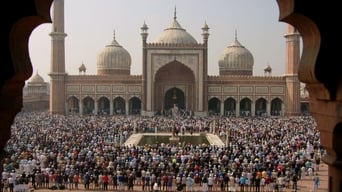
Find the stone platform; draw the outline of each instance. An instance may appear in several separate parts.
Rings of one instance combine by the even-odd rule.
[[[130,146],[137,145],[142,137],[145,135],[152,136],[158,135],[159,136],[170,136],[170,143],[174,143],[179,141],[179,137],[182,137],[180,136],[173,136],[172,133],[135,133],[137,134],[132,134],[126,141],[123,145],[126,146]],[[194,133],[192,134],[188,133],[183,134],[186,136],[191,136],[189,135],[196,136],[200,136],[201,134],[205,134],[206,138],[211,145],[221,146],[225,146],[224,142],[218,136],[214,134],[208,133]]]

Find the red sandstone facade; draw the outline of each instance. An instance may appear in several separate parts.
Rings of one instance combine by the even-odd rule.
[[[140,114],[150,116],[160,113],[166,113],[172,108],[176,107],[182,111],[191,111],[196,115],[205,115],[209,114],[243,116],[265,116],[300,115],[300,85],[297,74],[300,57],[299,53],[300,35],[293,27],[289,27],[285,35],[286,45],[286,74],[282,76],[252,76],[253,56],[245,47],[240,44],[236,37],[229,49],[225,50],[220,59],[220,76],[209,76],[207,55],[209,34],[209,28],[206,22],[202,28],[203,43],[199,43],[181,27],[177,20],[175,11],[174,18],[170,25],[158,37],[155,42],[147,42],[148,28],[145,22],[141,29],[143,56],[142,61],[143,71],[141,76],[130,76],[130,54],[115,40],[115,34],[111,44],[105,46],[104,50],[98,56],[97,75],[69,75],[65,74],[64,40],[66,36],[64,29],[64,0],[57,0],[54,4],[53,32],[50,34],[52,39],[52,48],[50,109],[50,113],[66,114],[70,113],[87,114]]]
[[[342,191],[341,182],[342,174],[340,157],[342,156],[341,133],[341,125],[342,119],[341,112],[342,90],[340,67],[340,62],[331,62],[327,64],[332,55],[337,55],[339,50],[334,48],[339,32],[334,25],[339,23],[338,14],[340,7],[336,4],[340,2],[329,2],[320,0],[314,1],[284,0],[278,0],[279,12],[279,21],[288,23],[297,28],[303,39],[303,52],[301,56],[298,71],[298,76],[301,82],[306,83],[306,87],[310,95],[310,114],[314,116],[320,132],[321,143],[327,150],[327,154],[323,159],[329,168],[328,191]],[[0,144],[2,150],[10,136],[11,132],[10,128],[16,114],[22,109],[23,101],[23,89],[25,82],[32,74],[32,66],[29,57],[28,45],[30,34],[38,25],[51,22],[50,15],[50,10],[53,0],[29,0],[25,1],[17,0],[6,1],[5,9],[9,10],[4,18],[4,24],[1,29],[4,33],[3,37],[2,50],[4,50],[2,70],[0,72],[0,85],[1,89],[0,96],[0,127],[2,134],[0,134]],[[3,149],[0,156],[5,157],[6,153]],[[325,24],[330,22],[332,25]]]

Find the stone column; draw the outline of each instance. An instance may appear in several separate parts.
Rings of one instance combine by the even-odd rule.
[[[268,118],[271,114],[270,115],[271,107],[271,102],[266,102],[266,115]]]
[[[129,102],[127,101],[125,101],[125,114],[128,115],[129,115]]]
[[[113,115],[113,101],[110,101],[110,115]]]
[[[253,101],[251,103],[251,116],[255,116],[255,107],[256,103],[257,102]]]
[[[239,117],[240,115],[240,103],[238,100],[236,103],[236,117]]]
[[[82,115],[83,115],[83,103],[81,98],[79,101],[79,114]]]
[[[96,116],[98,113],[98,101],[95,100],[94,105],[94,109],[95,107],[94,112]]]

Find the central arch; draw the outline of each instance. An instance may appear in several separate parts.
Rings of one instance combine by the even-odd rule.
[[[338,140],[340,132],[334,132],[339,127],[341,128],[340,124],[332,126],[333,120],[338,121],[339,114],[334,110],[330,109],[339,105],[337,98],[341,98],[339,92],[335,90],[340,88],[341,82],[336,80],[342,76],[336,69],[340,67],[338,62],[330,64],[327,68],[325,60],[338,51],[330,48],[328,45],[333,44],[336,40],[334,33],[331,31],[335,28],[326,25],[327,20],[337,24],[337,17],[332,17],[340,8],[333,3],[325,1],[284,1],[278,0],[280,11],[279,21],[287,22],[298,28],[305,40],[304,53],[300,70],[300,80],[307,82],[310,86],[314,86],[311,91],[313,105],[318,107],[309,110],[317,117],[319,131],[324,128],[325,137],[322,137],[322,145],[331,149],[337,149],[341,147],[338,143],[331,142],[331,139]],[[2,30],[8,35],[4,35],[6,43],[1,44],[5,50],[4,61],[4,69],[2,73],[0,82],[1,88],[7,88],[2,91],[3,105],[2,109],[1,128],[2,132],[0,142],[2,150],[10,136],[12,123],[15,116],[21,109],[22,105],[22,86],[32,73],[32,67],[28,49],[28,38],[34,28],[40,24],[51,22],[50,13],[50,6],[54,0],[34,1],[15,1],[6,1],[11,13],[5,19],[6,26],[4,24]],[[339,162],[334,151],[329,151],[328,156],[329,173],[328,177],[329,187],[328,191],[339,191],[341,183],[340,184],[341,169],[337,166]],[[17,9],[18,5],[25,7],[25,12]],[[3,149],[0,153],[3,158],[6,153]],[[323,107],[330,108],[326,110],[321,110]],[[315,98],[321,96],[320,100]],[[333,113],[328,113],[329,109]],[[27,15],[28,12],[33,14]]]
[[[195,100],[193,99],[195,95],[195,77],[193,71],[185,65],[176,60],[175,60],[160,68],[157,72],[155,78],[155,85],[154,83],[155,89],[154,99],[155,103],[154,105],[156,111],[168,110],[176,104],[177,104],[178,108],[182,110],[190,110],[194,109],[195,104]]]
[[[169,110],[169,109],[174,107],[175,106],[179,108],[184,110],[185,108],[185,96],[183,91],[175,87],[170,89],[165,93],[164,100],[164,108],[165,110]]]

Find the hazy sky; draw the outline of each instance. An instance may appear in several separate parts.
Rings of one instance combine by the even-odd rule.
[[[283,75],[285,67],[285,37],[286,23],[278,21],[279,9],[275,0],[160,0],[65,0],[65,32],[67,36],[65,40],[66,72],[71,75],[77,75],[79,66],[84,63],[87,69],[87,74],[92,75],[96,74],[96,58],[100,51],[112,41],[114,30],[117,42],[125,48],[132,56],[131,74],[142,74],[142,40],[140,34],[140,28],[145,22],[149,28],[147,42],[152,42],[173,21],[175,6],[177,11],[177,20],[183,28],[195,38],[197,42],[202,43],[201,29],[204,23],[208,24],[210,33],[208,45],[208,75],[218,75],[219,71],[218,64],[218,59],[223,50],[233,42],[236,30],[238,39],[254,56],[254,75],[263,75],[263,69],[269,64],[272,68],[272,75]],[[31,34],[29,48],[33,69],[33,75],[38,72],[47,82],[49,82],[51,41],[50,33],[53,26],[49,23],[38,26]]]

